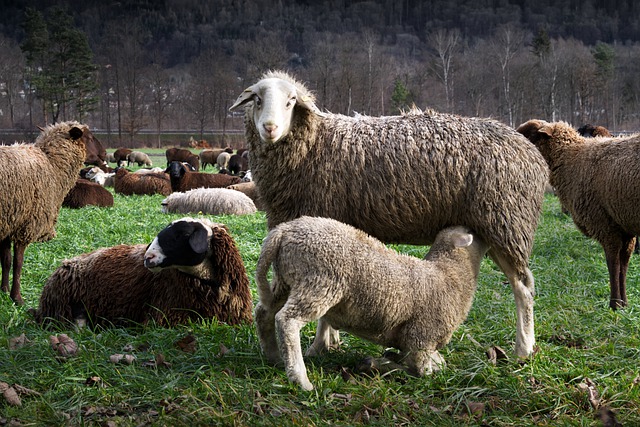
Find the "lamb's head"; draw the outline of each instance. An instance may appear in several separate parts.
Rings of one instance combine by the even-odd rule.
[[[455,226],[443,229],[437,235],[434,242],[431,246],[427,257],[436,257],[442,254],[453,255],[451,254],[465,252],[464,257],[471,260],[479,266],[481,260],[489,249],[488,244],[478,235],[469,228],[465,226]]]
[[[273,71],[265,74],[261,80],[244,90],[230,108],[231,111],[243,106],[248,107],[245,114],[251,119],[263,142],[268,143],[274,143],[282,139],[289,133],[296,108],[301,108],[315,112],[320,112],[314,102],[314,97],[303,84],[294,79],[285,72]]]
[[[554,153],[558,150],[563,148],[563,146],[585,143],[585,140],[572,126],[565,122],[557,122],[551,123],[541,120],[531,120],[519,126],[516,130],[532,142],[539,150],[549,165],[554,162],[557,156]]]
[[[224,226],[205,219],[197,219],[186,217],[174,221],[160,232],[147,249],[144,256],[144,266],[150,270],[156,272],[166,268],[175,268],[188,274],[204,279],[210,279],[206,260],[210,247],[210,241],[215,228]]]

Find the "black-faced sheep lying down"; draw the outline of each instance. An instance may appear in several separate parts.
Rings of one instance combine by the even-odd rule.
[[[161,202],[163,213],[200,213],[210,215],[242,215],[255,213],[257,210],[255,204],[247,195],[235,190],[223,188],[199,188],[183,192],[174,192]]]
[[[399,348],[411,373],[420,376],[430,373],[444,362],[437,350],[448,343],[453,333],[466,318],[473,301],[481,260],[489,247],[466,227],[450,227],[439,233],[424,260],[396,253],[362,231],[331,219],[310,217],[301,218],[281,224],[269,232],[264,242],[256,270],[256,279],[260,300],[256,307],[255,317],[261,348],[270,362],[277,363],[283,358],[288,379],[307,390],[314,389],[307,376],[300,344],[300,330],[308,322],[319,319],[317,335],[307,354],[315,355],[329,348],[328,328],[343,329],[355,335],[383,345]],[[268,283],[267,272],[273,264],[273,281]]]
[[[0,182],[2,186],[0,193],[0,257],[2,268],[2,291],[9,292],[9,275],[12,264],[11,248],[13,243],[13,275],[10,296],[16,304],[23,304],[20,289],[20,280],[25,250],[30,243],[46,241],[56,237],[55,226],[63,200],[76,181],[86,156],[86,147],[98,144],[86,125],[72,121],[55,124],[44,129],[33,144],[17,144],[0,147]]]
[[[75,185],[64,198],[62,205],[63,206],[75,209],[81,208],[86,206],[111,207],[114,203],[114,198],[112,194],[100,184],[83,179],[78,179]]]
[[[636,236],[640,233],[640,162],[637,157],[640,152],[640,135],[608,138],[584,138],[566,122],[550,123],[540,120],[530,120],[516,129],[529,138],[540,151],[547,162],[551,171],[550,180],[563,207],[568,210],[577,228],[585,235],[598,241],[604,249],[610,280],[610,308],[616,309],[627,305],[626,284],[626,275]]]
[[[534,347],[534,278],[528,266],[548,178],[548,169],[543,158],[533,145],[514,129],[495,120],[416,110],[397,116],[370,117],[362,116],[353,117],[323,112],[314,104],[314,96],[304,85],[285,73],[273,71],[241,93],[231,109],[245,107],[245,134],[250,151],[251,169],[267,218],[269,228],[303,215],[333,218],[362,230],[386,243],[430,244],[441,229],[454,225],[468,226],[479,234],[491,247],[489,254],[509,279],[516,302],[516,355],[523,357],[530,355]],[[349,179],[344,179],[345,171],[349,171]]]
[[[171,188],[173,192],[185,192],[197,188],[223,188],[241,182],[241,178],[222,174],[213,174],[201,172],[191,172],[183,163],[176,161],[172,161],[166,171],[169,175],[171,184]]]
[[[214,319],[233,325],[252,321],[252,301],[247,274],[239,252],[233,239],[224,225],[213,223],[205,219],[182,218],[173,222],[159,233],[150,245],[120,245],[102,249],[67,260],[53,273],[44,286],[35,318],[39,322],[62,321],[75,322],[81,326],[85,324],[118,325],[142,324],[152,321],[162,325],[182,324],[202,318]]]

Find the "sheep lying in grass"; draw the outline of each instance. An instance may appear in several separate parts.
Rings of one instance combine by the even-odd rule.
[[[0,182],[2,186],[0,193],[0,257],[2,268],[2,291],[9,292],[9,275],[12,264],[11,248],[13,243],[13,276],[10,296],[16,304],[23,304],[20,289],[20,280],[25,250],[30,243],[46,241],[56,237],[55,226],[63,200],[74,185],[81,169],[86,155],[86,146],[95,144],[93,135],[85,125],[73,121],[55,124],[44,129],[33,144],[17,144],[6,146],[0,146]]]
[[[48,279],[43,289],[38,309],[34,312],[37,322],[63,321],[76,322],[80,327],[88,322],[93,325],[127,325],[152,321],[167,326],[214,318],[232,325],[252,321],[252,301],[247,274],[242,259],[233,239],[224,225],[211,222],[205,219],[182,218],[173,222],[159,233],[150,245],[122,245],[101,249],[66,260]]]
[[[255,205],[251,199],[246,195],[238,191],[224,188],[199,188],[183,192],[174,192],[162,201],[162,213],[200,213],[210,215],[242,215],[255,213],[257,210]]]
[[[614,138],[584,138],[566,122],[548,123],[541,120],[530,120],[516,129],[529,138],[540,151],[546,160],[551,171],[550,182],[554,187],[562,205],[568,210],[575,224],[583,234],[598,241],[604,249],[610,280],[610,308],[616,309],[627,305],[626,284],[626,274],[636,235],[640,234],[640,180],[640,161],[637,156],[640,151],[640,135]]]
[[[439,233],[424,260],[396,253],[377,240],[350,226],[325,218],[302,217],[272,229],[265,240],[256,270],[256,278],[260,301],[256,307],[255,318],[261,347],[269,361],[276,363],[283,359],[288,378],[306,390],[314,388],[307,377],[300,344],[300,330],[306,323],[319,319],[318,332],[308,354],[313,355],[326,350],[326,340],[322,335],[328,333],[328,326],[346,331],[379,344],[398,348],[411,373],[419,376],[429,374],[444,362],[437,351],[448,343],[453,333],[466,318],[472,304],[481,261],[489,246],[465,227],[450,227]],[[273,264],[273,278],[270,284],[267,279],[267,272]]]
[[[78,179],[75,184],[65,197],[61,206],[63,206],[75,209],[81,208],[87,206],[110,207],[114,205],[114,198],[110,191],[109,191],[99,184],[85,179]]]
[[[115,178],[115,172],[105,172],[98,167],[92,167],[85,173],[85,178],[102,186],[107,187],[113,187]]]
[[[227,188],[230,189],[241,192],[250,198],[253,202],[257,210],[264,211],[264,207],[261,201],[254,181],[244,181],[239,183],[228,186]]]
[[[516,355],[524,357],[531,353],[535,342],[533,305],[534,281],[528,265],[548,177],[547,164],[533,145],[513,129],[494,120],[464,117],[430,111],[413,111],[399,116],[379,117],[350,117],[318,111],[313,97],[303,85],[284,72],[269,72],[259,81],[245,90],[230,109],[245,106],[245,133],[251,156],[251,170],[267,216],[269,228],[303,215],[329,217],[354,226],[387,243],[430,244],[439,230],[452,225],[465,225],[476,231],[490,246],[490,255],[508,278],[516,300]],[[345,179],[345,171],[349,171],[349,179]]]
[[[140,174],[132,173],[122,167],[116,171],[114,183],[114,189],[116,193],[129,196],[134,194],[141,195],[146,195],[161,194],[167,196],[172,193],[170,178],[164,173],[148,173]]]
[[[182,162],[172,161],[167,170],[170,176],[171,188],[173,192],[185,192],[192,189],[199,188],[223,188],[233,184],[239,183],[241,179],[238,177],[221,174],[215,174],[200,172],[191,172]]]

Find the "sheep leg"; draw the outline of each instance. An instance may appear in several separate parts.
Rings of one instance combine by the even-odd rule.
[[[317,356],[330,349],[339,348],[340,344],[339,331],[333,328],[322,318],[318,319],[316,335],[312,344],[305,353],[306,356]]]
[[[614,240],[609,239],[602,244],[605,252],[605,256],[609,274],[610,290],[610,308],[614,310],[624,307],[626,305],[623,299],[623,292],[622,288],[627,286],[623,284],[626,279],[626,267],[622,267],[626,263],[628,266],[628,258],[625,263],[626,254],[629,244],[625,245],[623,241],[618,239]]]
[[[24,253],[27,245],[23,244],[14,243],[13,271],[12,286],[10,296],[14,303],[18,305],[23,305],[24,303],[20,293],[20,280],[24,257]]]
[[[280,349],[288,379],[292,382],[298,384],[305,390],[311,390],[314,388],[309,380],[307,375],[302,353],[300,339],[300,330],[308,321],[297,318],[299,315],[293,306],[286,304],[275,316],[275,322],[277,334],[280,345]]]
[[[257,332],[261,348],[268,361],[273,364],[277,364],[282,361],[279,351],[276,335],[275,322],[275,311],[264,305],[264,304],[260,302],[256,305],[255,312],[255,320]]]
[[[510,283],[515,300],[516,308],[516,339],[515,352],[518,357],[525,358],[532,354],[535,342],[534,319],[534,311],[533,309],[535,290],[534,278],[529,268],[525,268],[523,272],[518,272],[511,262],[507,261],[503,256],[492,249],[489,254],[506,276]]]
[[[626,277],[628,269],[630,259],[635,247],[635,243],[636,237],[632,236],[629,238],[624,239],[622,247],[620,253],[620,271],[619,280],[620,298],[623,306],[627,306],[628,302],[626,292]]]
[[[9,292],[9,279],[11,264],[11,238],[6,238],[0,242],[0,259],[2,271],[2,275],[1,290],[7,293]]]

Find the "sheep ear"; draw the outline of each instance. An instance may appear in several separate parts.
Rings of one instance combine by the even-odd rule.
[[[189,237],[189,243],[192,250],[196,253],[201,254],[206,252],[208,248],[209,243],[208,238],[208,231],[203,227],[198,227],[196,231]]]
[[[296,103],[300,106],[314,112],[319,113],[319,109],[318,108],[315,104],[313,98],[307,95],[303,95],[298,98]]]
[[[456,235],[453,242],[455,247],[458,248],[467,247],[471,245],[473,241],[473,234],[464,233]]]
[[[538,132],[545,135],[549,137],[551,137],[553,133],[553,126],[549,124],[547,124],[538,129]]]
[[[71,138],[71,139],[76,140],[83,136],[83,131],[79,128],[78,127],[74,127],[70,129],[69,134]]]
[[[233,111],[248,102],[253,100],[253,95],[255,94],[254,87],[255,86],[250,86],[241,93],[235,102],[229,109],[229,111]]]

